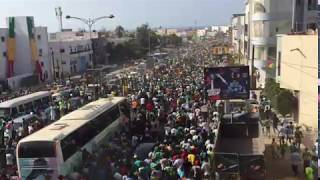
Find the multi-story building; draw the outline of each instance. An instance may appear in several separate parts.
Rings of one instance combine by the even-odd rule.
[[[256,87],[264,87],[266,77],[267,78],[275,78],[276,46],[276,35],[279,34],[288,33],[292,31],[305,31],[308,29],[315,29],[317,20],[318,18],[316,9],[316,0],[246,0],[245,34],[245,44],[247,47],[247,56],[250,61],[251,66],[250,70],[254,69],[260,76],[260,80],[256,82]]]
[[[85,72],[88,67],[92,66],[93,63],[92,60],[93,53],[92,48],[92,40],[85,38],[82,39],[77,37],[75,38],[70,37],[65,39],[53,39],[54,35],[50,34],[51,38],[49,41],[49,48],[50,56],[53,62],[54,69],[54,73],[56,78],[64,78],[73,75],[79,74]]]
[[[234,53],[238,55],[241,61],[241,64],[246,64],[247,62],[245,61],[244,54],[244,47],[245,39],[244,41],[245,33],[244,35],[245,19],[245,14],[234,14],[232,18],[231,35],[232,35],[231,40],[232,45],[234,49]]]
[[[317,100],[318,92],[317,88],[318,80],[318,49],[317,45],[318,37],[317,33],[301,35],[277,35],[277,55],[276,70],[277,80],[281,88],[292,90],[295,94],[298,100],[298,110],[296,119],[298,120],[298,123],[306,125],[314,128],[318,128],[317,119],[317,108],[318,104]]]
[[[26,78],[37,79],[34,81],[33,79],[32,83],[37,83],[39,78],[42,81],[51,81],[51,63],[47,55],[48,44],[47,27],[35,27],[33,17],[22,17],[11,17],[7,18],[7,24],[8,28],[1,28],[0,31],[0,80],[7,81],[10,87],[13,89],[26,85],[24,82],[27,82]]]

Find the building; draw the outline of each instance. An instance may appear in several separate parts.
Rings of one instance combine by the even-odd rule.
[[[218,44],[220,45],[216,45],[212,46],[212,54],[215,56],[221,56],[230,54],[232,49],[231,49],[229,45],[225,44]]]
[[[35,27],[33,17],[19,16],[21,17],[7,17],[7,28],[0,28],[0,70],[0,80],[5,81],[9,84],[9,86],[13,89],[23,86],[35,85],[40,81],[52,81],[51,70],[51,63],[47,56],[48,42],[47,27]],[[28,84],[25,82],[31,82]]]
[[[53,62],[54,72],[56,78],[64,78],[70,76],[79,74],[85,72],[87,68],[92,67],[93,63],[92,58],[93,54],[92,47],[92,41],[87,38],[80,38],[76,36],[73,39],[72,36],[68,36],[68,38],[64,39],[51,39],[55,36],[50,33],[51,38],[49,41],[49,50],[51,55],[50,57]],[[57,33],[60,34],[62,33]]]
[[[309,35],[308,34],[302,35],[277,35],[277,63],[276,70],[277,80],[280,84],[280,88],[283,88],[291,90],[295,93],[298,100],[298,122],[314,128],[318,127],[317,120],[318,104],[317,100],[318,92],[317,88],[318,80],[318,37],[316,33]]]
[[[231,21],[231,42],[234,49],[234,53],[241,57],[241,64],[242,64],[246,65],[247,63],[245,60],[245,55],[244,57],[245,51],[244,47],[245,39],[245,35],[244,31],[245,25],[245,14],[234,14]]]
[[[215,32],[220,32],[227,33],[228,29],[229,31],[229,26],[219,25],[217,26],[211,26],[210,31]]]
[[[245,21],[245,45],[247,48],[246,56],[248,57],[251,66],[250,71],[252,72],[252,67],[259,72],[261,78],[256,84],[257,87],[264,87],[266,77],[267,78],[275,78],[276,49],[277,45],[276,35],[281,34],[288,33],[292,31],[298,32],[302,32],[308,29],[315,29],[318,17],[317,15],[316,0],[263,0],[246,0]]]
[[[198,38],[202,38],[206,36],[207,30],[208,29],[198,29],[197,32],[197,36]]]

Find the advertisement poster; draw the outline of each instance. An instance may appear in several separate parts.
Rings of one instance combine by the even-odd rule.
[[[206,88],[207,93],[211,100],[215,100],[238,99],[249,99],[250,91],[250,85],[249,66],[237,66],[233,67],[224,67],[204,68],[204,80]]]

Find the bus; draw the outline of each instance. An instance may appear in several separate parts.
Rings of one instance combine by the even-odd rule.
[[[48,105],[52,98],[51,97],[51,92],[49,91],[40,91],[38,92],[19,97],[0,103],[0,118],[6,119],[11,118],[17,117],[19,114],[24,113],[29,113],[33,111],[40,106],[43,106]]]
[[[91,153],[95,152],[100,146],[107,143],[109,138],[119,131],[120,127],[120,121],[129,116],[130,112],[128,104],[124,97],[110,97],[108,98],[102,98],[96,101],[90,103],[62,117],[62,118],[46,127],[20,140],[17,146],[16,154],[18,167],[19,177],[23,179],[43,179],[43,177],[50,177],[50,179],[57,179],[61,175],[65,176],[76,170],[82,165],[82,154],[81,150],[85,149]]]

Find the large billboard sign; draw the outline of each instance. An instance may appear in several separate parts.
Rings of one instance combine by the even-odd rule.
[[[211,100],[215,100],[236,99],[249,99],[250,93],[250,85],[249,66],[236,66],[232,67],[224,67],[204,68],[204,80],[206,88],[207,93]]]

